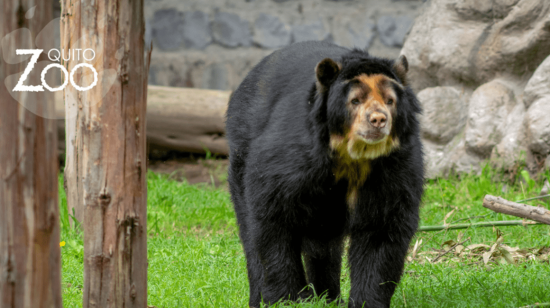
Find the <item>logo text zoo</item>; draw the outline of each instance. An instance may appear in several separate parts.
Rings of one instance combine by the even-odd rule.
[[[32,55],[30,60],[13,91],[20,91],[43,92],[45,88],[53,92],[63,90],[70,80],[73,87],[79,91],[87,91],[93,88],[98,83],[98,73],[92,65],[87,63],[81,63],[77,65],[71,70],[70,75],[65,67],[58,63],[53,63],[46,66],[41,73],[41,85],[23,85],[29,74],[33,69],[38,60],[40,55],[45,50],[41,49],[16,49],[16,55]],[[52,49],[48,51],[48,57],[51,61],[58,62],[62,59],[65,61],[71,60],[80,60],[80,55],[86,61],[92,61],[95,57],[95,52],[91,49],[70,49],[69,48],[67,58],[65,58],[64,50]],[[74,80],[74,72],[81,67],[86,67],[92,70],[94,77],[92,84],[86,87],[82,87],[76,84]],[[45,81],[45,77],[48,70],[57,66],[64,74],[64,82],[61,86],[54,88],[50,87]]]

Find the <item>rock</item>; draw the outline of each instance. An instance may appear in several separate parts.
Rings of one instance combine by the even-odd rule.
[[[212,32],[214,40],[221,45],[228,47],[235,47],[242,46],[247,47],[251,45],[251,35],[249,22],[241,19],[238,15],[225,12],[217,12],[212,25]]]
[[[484,1],[460,1],[452,4],[451,6],[458,14],[460,16],[465,19],[473,19],[477,20],[490,21],[495,18],[500,19],[504,18],[513,8],[513,6],[517,4],[520,0],[498,0],[490,2]]]
[[[152,53],[152,59],[149,74],[150,78],[148,83],[157,85],[175,87],[188,87],[229,90],[235,90],[252,68],[272,51],[256,48],[248,48],[231,49],[220,55],[219,51],[222,47],[218,45],[211,45],[205,50],[188,49],[185,53],[185,58],[178,53]]]
[[[550,193],[550,182],[546,179],[543,184],[543,186],[540,193],[539,194],[540,196],[547,195]],[[548,200],[548,198],[545,199]]]
[[[529,80],[525,88],[524,93],[524,104],[528,109],[532,103],[538,99],[545,96],[550,96],[550,55],[538,66],[533,75]]]
[[[377,22],[377,31],[380,39],[386,46],[393,47],[402,47],[406,36],[414,23],[413,17],[405,16],[392,16],[386,15],[380,17]]]
[[[444,150],[446,154],[446,158],[449,164],[448,169],[447,175],[452,172],[457,173],[467,173],[474,172],[477,174],[479,174],[481,170],[481,164],[483,160],[474,154],[469,152],[465,143],[464,139],[459,138],[460,141],[454,146],[452,146],[453,143],[449,144]]]
[[[451,169],[457,156],[461,163],[455,166],[457,170],[468,164],[488,158],[498,168],[511,169],[521,160],[525,160],[529,168],[534,170],[540,167],[539,162],[550,154],[550,69],[550,1],[534,0],[498,0],[490,2],[473,1],[431,0],[425,6],[424,12],[417,18],[408,36],[401,52],[409,61],[408,77],[412,88],[418,92],[421,101],[426,101],[425,94],[419,90],[441,86],[451,86],[473,94],[467,104],[468,113],[463,139],[454,147],[449,146],[457,137],[440,151],[450,164],[438,163],[442,170]],[[440,126],[434,119],[428,120],[431,105],[427,103],[422,128],[423,137],[435,143],[445,142],[446,138],[440,139]],[[391,27],[391,18],[381,19],[378,28],[382,29]],[[523,96],[519,96],[525,76],[532,76],[523,90]]]
[[[400,53],[406,55],[409,63],[409,70],[408,75],[412,88],[418,91],[427,87],[432,87],[442,85],[460,85],[459,79],[470,80],[469,73],[470,73],[469,64],[466,55],[470,54],[477,40],[481,35],[486,26],[482,23],[471,23],[457,24],[461,20],[453,11],[448,9],[446,0],[433,0],[426,6],[424,11],[416,20]]]
[[[300,25],[296,25],[292,27],[292,32],[293,42],[300,42],[310,40],[326,40],[331,37],[330,33],[326,30],[321,20],[318,20],[317,22],[309,24]]]
[[[201,11],[196,11],[192,12],[184,12],[183,19],[182,34],[185,47],[188,48],[203,49],[207,47],[212,41],[208,17],[208,14]],[[176,30],[173,27],[171,30],[172,31]]]
[[[550,96],[545,96],[532,103],[527,112],[526,120],[527,126],[529,143],[528,147],[533,152],[545,156],[550,154]]]
[[[487,82],[503,73],[519,76],[532,73],[547,56],[550,49],[550,33],[548,29],[550,22],[550,1],[516,0],[505,0],[482,3],[478,1],[433,0],[428,2],[424,11],[417,19],[403,47],[401,53],[406,55],[409,61],[409,76],[412,88],[418,91],[424,88],[443,85],[477,85]]]
[[[161,50],[172,51],[179,49],[184,41],[181,32],[184,23],[183,20],[183,13],[179,12],[174,9],[163,9],[155,12],[153,18],[151,27],[152,29],[152,37],[155,43]]]
[[[550,154],[546,159],[545,163],[545,167],[549,172],[550,170]]]
[[[444,146],[433,143],[428,140],[423,139],[424,152],[426,164],[426,177],[429,179],[434,179],[438,177],[446,177],[452,173],[465,173],[474,172],[479,173],[481,169],[480,164],[482,161],[479,157],[474,154],[469,153],[466,147],[463,134],[459,134],[450,142]]]
[[[505,134],[500,143],[493,148],[490,159],[494,167],[497,169],[511,170],[516,166],[519,161],[526,158],[521,153],[525,151],[526,145],[526,132],[524,120],[526,112],[523,104],[517,103],[513,109],[507,117],[505,126],[506,128]]]
[[[255,43],[264,48],[272,49],[281,47],[290,44],[291,40],[291,33],[288,26],[282,23],[278,17],[270,15],[264,13],[260,13],[254,23],[254,34],[253,39]]]
[[[220,90],[226,90],[228,87],[228,75],[227,68],[224,64],[218,63],[214,63],[206,68],[203,73],[203,81],[202,86],[209,89]]]
[[[451,140],[456,134],[462,130],[466,122],[467,110],[467,101],[464,99],[459,91],[452,87],[436,87],[424,89],[416,95],[422,104],[423,112],[420,118],[422,136],[432,141],[445,144]]]
[[[512,110],[516,103],[515,97],[513,91],[507,86],[496,80],[494,80],[477,88],[471,96],[468,108],[468,114],[465,135],[465,142],[467,149],[483,157],[488,158],[494,146],[500,143],[505,134],[507,129],[506,122],[508,115]],[[523,118],[514,119],[521,122]]]
[[[333,38],[335,43],[344,47],[353,48],[368,49],[371,45],[375,37],[375,31],[376,25],[368,19],[357,14],[342,14],[335,16],[333,24]]]
[[[449,161],[445,159],[444,145],[440,145],[432,142],[428,140],[422,139],[423,146],[424,158],[425,162],[426,178],[430,179],[434,179],[438,177],[443,177],[448,170]]]

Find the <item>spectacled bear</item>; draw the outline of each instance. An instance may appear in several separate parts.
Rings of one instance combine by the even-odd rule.
[[[348,307],[388,307],[403,270],[407,249],[418,226],[421,197],[423,191],[424,169],[417,116],[421,110],[419,103],[407,83],[408,62],[403,55],[394,61],[375,57],[362,50],[350,50],[330,43],[309,41],[290,45],[267,56],[249,73],[230,99],[226,116],[226,132],[230,150],[229,185],[239,227],[239,234],[245,252],[250,290],[249,307],[260,307],[261,302],[272,304],[280,300],[295,300],[311,296],[312,292],[306,286],[311,285],[317,295],[325,293],[331,301],[340,297],[340,278],[344,240],[349,235],[348,261],[351,279]]]

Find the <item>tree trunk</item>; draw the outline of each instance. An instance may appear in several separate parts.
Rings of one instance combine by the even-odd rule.
[[[74,218],[81,224],[83,221],[83,214],[84,210],[82,186],[84,178],[82,172],[82,156],[78,151],[82,150],[81,129],[79,123],[83,123],[83,114],[82,109],[83,100],[76,89],[69,84],[63,91],[65,110],[65,145],[66,150],[64,174],[64,186],[66,193],[68,212],[73,218],[69,220],[74,227]],[[81,48],[82,44],[80,40],[81,32],[81,25],[80,2],[63,0],[62,7],[60,27],[61,45],[60,49],[67,53],[69,49],[73,49]],[[70,73],[77,63],[76,61],[70,61],[64,65]],[[75,80],[80,80],[80,70],[75,72]],[[91,95],[89,91],[82,94]]]
[[[147,130],[147,141],[150,147],[155,147],[184,152],[203,153],[207,150],[214,154],[228,155],[228,146],[225,134],[225,115],[231,91],[224,91],[188,88],[167,87],[148,85]],[[59,92],[56,96],[57,113],[64,113],[63,95]],[[60,139],[65,137],[65,123],[61,119],[58,123]],[[65,152],[64,144],[60,144],[60,151]],[[66,170],[67,174],[71,170]]]
[[[78,91],[69,85],[65,90],[67,146],[66,181],[68,201],[83,221],[84,231],[84,276],[83,307],[146,307],[147,302],[146,195],[146,110],[148,63],[144,55],[144,26],[143,1],[113,0],[86,1],[64,0],[62,16],[62,49],[67,53],[69,49],[93,49],[96,57],[91,61],[66,60],[65,65],[69,72],[80,62],[90,63],[99,73],[99,83],[89,91]],[[90,69],[78,69],[79,75],[75,74],[75,82],[82,87],[91,85],[95,78]],[[91,58],[91,52],[86,57]]]
[[[59,228],[57,138],[53,93],[48,91],[37,92],[13,91],[22,73],[31,61],[28,56],[16,55],[16,49],[43,49],[54,41],[52,28],[44,28],[53,18],[52,3],[48,1],[16,0],[5,0],[0,3],[0,40],[2,37],[3,56],[0,62],[0,307],[7,308],[62,307],[61,293],[60,242]],[[32,70],[23,85],[41,85],[40,74],[47,61],[41,61]],[[51,84],[51,78],[46,77],[46,81]]]

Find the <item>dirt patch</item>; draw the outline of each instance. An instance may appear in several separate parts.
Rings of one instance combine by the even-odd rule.
[[[164,174],[168,174],[170,178],[179,181],[186,181],[191,184],[198,184],[202,183],[209,184],[213,184],[218,187],[228,190],[227,177],[227,170],[229,163],[229,159],[215,159],[195,158],[189,157],[187,158],[180,158],[165,160],[150,160],[149,162],[148,169],[154,172]]]

